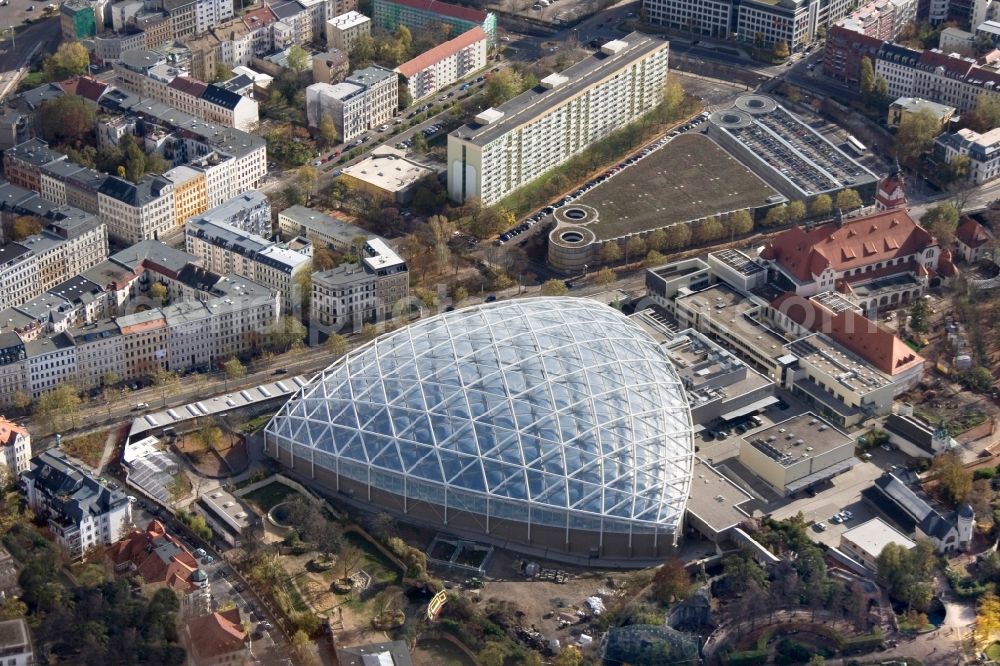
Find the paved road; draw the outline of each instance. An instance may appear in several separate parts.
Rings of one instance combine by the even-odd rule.
[[[61,37],[59,19],[55,17],[33,24],[12,38],[11,25],[19,25],[21,21],[14,12],[16,7],[0,7],[0,72],[0,98],[4,97],[14,89],[20,77],[20,69],[28,65],[36,53],[53,53],[57,48]],[[24,0],[13,0],[15,4],[24,2]]]

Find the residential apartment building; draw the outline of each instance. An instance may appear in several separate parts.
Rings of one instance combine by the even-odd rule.
[[[253,55],[259,57],[269,54],[274,49],[273,25],[278,19],[266,4],[261,7],[246,13],[242,19],[249,32],[251,38]]]
[[[219,86],[183,79],[184,72],[167,64],[163,56],[153,51],[129,51],[121,54],[120,60],[114,63],[115,82],[118,87],[137,96],[150,98],[195,116],[211,123],[218,123],[246,131],[254,127],[259,120],[257,102],[251,98],[232,93]]]
[[[186,45],[191,55],[190,75],[202,86],[202,93],[206,84],[201,82],[214,79],[218,65],[222,62],[221,51],[221,40],[212,33],[206,33],[187,41]],[[193,105],[193,101],[185,101],[189,105]],[[173,105],[181,108],[174,100]],[[200,92],[194,98],[200,98]]]
[[[413,101],[421,100],[487,66],[488,38],[480,27],[476,27],[398,66],[395,70],[405,80]]]
[[[183,227],[185,221],[207,210],[208,206],[208,201],[205,171],[184,165],[180,165],[164,173],[163,177],[174,184],[174,215],[177,228]]]
[[[0,416],[0,447],[2,447],[3,463],[9,475],[15,478],[30,469],[31,447],[31,439],[28,430],[24,427]]]
[[[310,269],[312,245],[307,242],[300,245],[302,252],[268,241],[263,238],[224,223],[197,218],[188,221],[185,227],[185,250],[199,259],[206,268],[217,273],[241,275],[282,295],[282,307],[290,313],[300,300],[298,292],[299,276]]]
[[[311,241],[316,248],[329,247],[340,250],[348,250],[361,245],[368,239],[374,236],[362,228],[345,221],[301,205],[294,205],[278,213],[279,230],[284,238],[304,237]]]
[[[992,180],[1000,176],[1000,129],[994,129],[984,133],[979,133],[965,127],[956,132],[939,136],[935,142],[933,151],[935,156],[950,164],[959,156],[967,157],[969,161],[968,179],[976,186]]]
[[[0,247],[0,309],[19,306],[107,258],[107,237],[106,226],[94,216],[79,210],[46,202],[35,193],[4,183],[0,187],[0,219],[8,220],[25,215],[34,216],[47,227],[40,233]]]
[[[139,183],[133,183],[114,176],[109,177],[102,185],[98,193],[99,215],[107,224],[109,235],[127,244],[133,244],[145,239],[157,239],[171,236],[178,228],[175,212],[174,183],[160,176],[145,175]]]
[[[94,53],[98,60],[106,64],[110,64],[120,59],[122,52],[145,48],[145,33],[131,26],[125,32],[117,33],[108,33],[97,35],[94,39],[95,48]]]
[[[41,169],[53,163],[66,160],[66,156],[50,148],[44,140],[37,138],[33,138],[4,151],[4,179],[16,186],[37,192],[41,192]]]
[[[312,61],[313,80],[317,83],[336,83],[342,81],[349,74],[349,59],[347,53],[336,49],[330,49],[322,53],[314,54]]]
[[[898,128],[904,117],[919,113],[930,113],[937,120],[939,132],[947,128],[956,114],[956,108],[922,99],[907,97],[902,97],[897,99],[889,105],[887,124],[889,128]]]
[[[355,10],[345,14],[333,17],[326,22],[326,34],[327,46],[349,53],[360,38],[371,34],[371,19]]]
[[[402,307],[409,295],[408,269],[404,261],[380,239],[370,239],[362,246],[360,263],[344,263],[330,270],[313,273],[311,279],[312,293],[310,311],[313,326],[325,333],[336,332],[349,326],[358,331],[364,323],[383,320],[394,315],[396,307]]]
[[[668,43],[637,32],[603,45],[600,51],[562,72],[545,77],[540,85],[499,106],[481,112],[474,123],[463,126],[448,135],[447,183],[450,199],[461,202],[476,196],[486,205],[493,204],[510,192],[526,184],[656,107],[660,103],[668,69]]]
[[[921,51],[886,42],[879,50],[875,63],[875,73],[886,80],[890,97],[914,97],[956,108],[961,113],[974,109],[981,95],[1000,96],[1000,74],[997,70],[997,60],[995,56],[985,56],[977,60],[944,53],[936,49]]]
[[[211,32],[219,41],[219,53],[221,62],[231,68],[250,65],[254,54],[254,35],[241,18],[232,18],[211,28]]]
[[[234,227],[243,232],[264,238],[268,238],[272,236],[271,221],[271,209],[268,197],[260,192],[256,191],[249,191],[227,200],[220,204],[206,211],[195,219],[209,223],[222,224]]]
[[[287,30],[287,40],[291,43],[284,43],[279,46],[276,34],[275,43],[276,48],[284,48],[293,44],[304,44],[309,42],[314,38],[312,13],[301,4],[293,0],[280,1],[269,3],[269,7],[277,19],[274,30],[278,32],[280,28],[279,24]]]
[[[20,476],[28,504],[35,513],[48,521],[48,527],[59,545],[74,559],[80,559],[91,548],[108,546],[118,540],[124,529],[131,521],[131,505],[125,493],[105,487],[87,471],[69,459],[59,450],[49,449],[31,460],[32,468]]]
[[[170,18],[174,38],[180,41],[185,41],[198,34],[197,25],[197,10],[198,0],[160,0],[160,4]],[[121,30],[116,24],[115,29]]]
[[[202,34],[234,17],[233,4],[232,0],[198,0],[195,4],[195,28],[196,34]]]
[[[126,378],[123,361],[125,357],[124,340],[119,325],[113,318],[85,324],[77,328],[68,328],[66,333],[76,347],[77,384],[82,387],[102,387],[105,374],[112,371],[120,378]]]
[[[133,21],[133,25],[142,32],[144,39],[144,49],[157,49],[169,45],[174,39],[171,20],[165,12],[155,12],[144,12],[137,15]]]
[[[60,160],[41,167],[39,171],[40,181],[40,188],[39,192],[44,199],[58,205],[76,208],[95,215],[99,213],[98,202],[98,190],[108,176],[98,171],[81,166],[67,160]]]
[[[63,41],[70,42],[91,38],[97,33],[97,22],[95,16],[94,5],[84,0],[67,0],[59,4],[59,8],[61,33]]]
[[[443,24],[451,27],[451,34],[458,35],[478,26],[488,35],[491,46],[496,43],[496,18],[495,14],[433,0],[374,0],[373,11],[375,24],[388,31],[394,33],[399,25],[405,25],[413,32],[436,27]]]
[[[64,384],[75,385],[77,376],[76,351],[71,338],[63,332],[50,337],[39,338],[26,344],[28,392],[32,399],[38,399],[42,395]]]
[[[321,83],[314,84],[306,88],[307,117],[310,126],[317,127],[322,117],[331,117],[342,141],[350,141],[364,132],[390,120],[398,109],[398,75],[393,71],[377,66],[372,66],[361,70],[356,70],[342,82],[334,85]]]

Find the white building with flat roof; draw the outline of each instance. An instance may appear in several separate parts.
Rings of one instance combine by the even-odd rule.
[[[29,666],[35,663],[30,633],[24,617],[0,622],[0,661],[6,666]]]
[[[370,193],[378,197],[404,204],[411,200],[416,186],[426,178],[434,175],[434,171],[423,164],[407,158],[405,152],[389,146],[379,146],[362,160],[343,168],[341,177],[359,189]]]
[[[908,550],[916,546],[915,542],[881,519],[876,517],[844,532],[841,536],[840,549],[860,562],[867,568],[873,571],[877,570],[877,559],[887,545],[892,544],[897,544]]]
[[[788,495],[799,492],[848,470],[860,461],[854,455],[854,441],[846,434],[812,413],[807,412],[743,437],[740,445],[739,462],[781,494]]]
[[[215,535],[234,547],[239,547],[245,530],[253,525],[255,520],[253,511],[243,501],[220,488],[200,497],[198,501],[198,508]]]

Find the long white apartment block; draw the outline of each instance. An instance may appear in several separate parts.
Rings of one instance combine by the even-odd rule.
[[[661,39],[635,32],[607,43],[599,51],[562,72],[545,77],[540,85],[499,106],[482,111],[474,121],[455,130],[448,137],[448,188],[450,199],[460,202],[476,196],[486,205],[495,203],[511,192],[528,183],[653,109],[661,102],[668,71],[668,43]]]
[[[425,98],[487,66],[488,35],[478,26],[453,39],[443,43],[398,66],[395,71],[405,78],[412,100],[416,101]]]

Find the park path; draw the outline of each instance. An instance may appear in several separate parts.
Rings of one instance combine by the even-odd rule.
[[[102,474],[110,459],[113,454],[116,447],[116,443],[120,434],[121,427],[110,429],[106,438],[104,448],[99,462],[95,471],[98,476]]]

